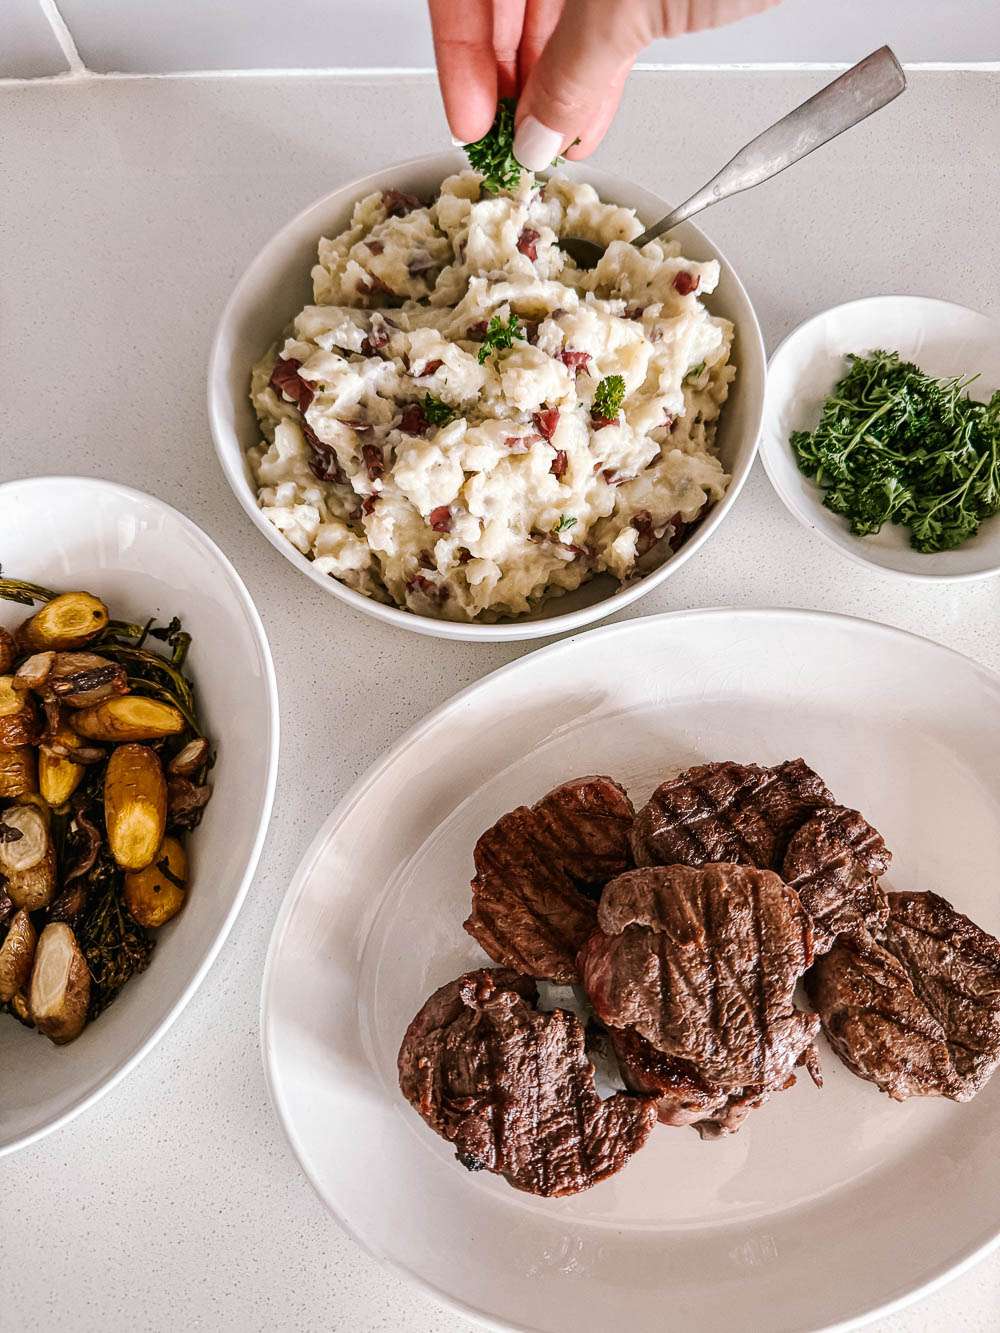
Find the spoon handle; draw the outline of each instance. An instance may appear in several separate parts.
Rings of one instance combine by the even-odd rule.
[[[890,47],[885,46],[871,54],[750,142],[701,190],[634,240],[637,248],[714,203],[766,181],[894,100],[906,87],[906,77]]]

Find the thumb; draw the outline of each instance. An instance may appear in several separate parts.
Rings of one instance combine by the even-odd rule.
[[[518,161],[531,171],[546,169],[563,148],[579,137],[590,148],[609,123],[628,72],[640,51],[654,36],[639,19],[660,6],[609,3],[605,0],[579,0],[565,5],[557,25],[529,75],[518,104],[514,152]]]

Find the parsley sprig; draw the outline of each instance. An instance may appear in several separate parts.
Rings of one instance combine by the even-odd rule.
[[[514,155],[516,98],[505,98],[499,100],[495,118],[491,128],[480,140],[464,145],[464,150],[472,167],[483,175],[482,187],[487,193],[494,194],[515,189],[520,181],[523,168]],[[555,157],[552,166],[559,165],[565,160],[561,157]],[[576,147],[581,142],[578,137],[569,147]]]
[[[877,533],[886,521],[908,527],[913,548],[926,554],[955,548],[976,534],[982,521],[1000,512],[1000,389],[987,404],[970,400],[966,390],[976,377],[936,379],[892,352],[877,350],[867,357],[849,355],[850,367],[824,405],[819,425],[814,432],[795,431],[789,440],[800,469],[825,491],[823,505],[849,519],[851,531],[860,536]]]
[[[423,398],[422,405],[425,418],[430,425],[443,426],[448,424],[456,418],[457,414],[452,407],[437,396],[428,394]]]
[[[465,145],[465,151],[472,167],[483,175],[482,187],[489,193],[498,193],[504,190],[513,190],[519,184],[522,168],[513,153],[515,98],[504,98],[499,101],[496,116],[490,130],[478,141]]]
[[[623,403],[626,388],[623,376],[616,374],[602,378],[595,391],[591,408],[591,416],[597,420],[614,420],[618,415]]]
[[[478,362],[484,365],[489,356],[501,350],[513,347],[515,339],[525,340],[527,336],[516,315],[512,313],[506,322],[495,314],[490,320],[478,353]]]

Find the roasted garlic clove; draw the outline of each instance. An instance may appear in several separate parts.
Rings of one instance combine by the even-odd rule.
[[[168,772],[171,776],[184,777],[190,777],[199,771],[204,766],[208,759],[210,749],[208,740],[204,738],[197,738],[188,742],[171,760],[168,765]]]
[[[13,681],[14,689],[24,691],[41,689],[44,685],[56,659],[56,653],[52,650],[33,654],[22,662],[14,676]]]
[[[30,745],[8,750],[0,750],[0,799],[15,800],[34,793],[37,789],[35,751]]]
[[[15,638],[24,651],[69,650],[82,647],[106,627],[109,619],[108,609],[101,600],[85,592],[73,592],[56,596],[20,626]]]
[[[96,741],[119,742],[150,740],[181,733],[187,725],[183,716],[174,706],[140,695],[124,695],[78,711],[69,718],[70,725],[80,735]]]
[[[31,912],[48,905],[54,893],[56,877],[56,860],[46,817],[36,804],[24,804],[0,811],[0,873],[6,878],[6,892],[16,905]]]
[[[13,916],[5,939],[0,949],[0,1001],[10,1003],[16,994],[27,987],[31,976],[37,941],[37,934],[28,912],[22,908]]]
[[[188,872],[186,853],[178,840],[168,836],[164,840],[153,861],[146,869],[125,874],[124,897],[129,912],[139,925],[153,929],[162,926],[179,912],[186,899]]]
[[[167,813],[167,794],[165,778],[158,757],[154,751],[144,745],[128,744],[116,748],[109,759],[105,776],[104,798],[105,820],[109,847],[117,864],[127,870],[141,870],[152,863],[163,840]]]
[[[84,741],[67,727],[61,726],[55,736],[40,746],[38,758],[38,777],[40,794],[51,807],[59,807],[67,801],[76,789],[83,777],[85,770],[84,766],[67,757],[75,750],[86,749]]]
[[[35,702],[28,694],[14,688],[14,677],[10,675],[0,676],[0,749],[12,749],[36,743],[38,736],[38,716]]]
[[[73,930],[66,923],[54,922],[46,925],[38,939],[28,998],[31,1015],[38,1030],[57,1044],[65,1044],[77,1037],[85,1025],[90,997],[90,972]]]

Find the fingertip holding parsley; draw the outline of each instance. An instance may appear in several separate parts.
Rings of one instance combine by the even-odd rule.
[[[492,126],[480,140],[465,145],[464,150],[472,167],[483,174],[482,186],[488,193],[498,193],[503,190],[513,190],[519,183],[523,168],[514,156],[513,147],[515,129],[514,120],[517,99],[503,98],[498,102],[496,115]]]
[[[852,534],[865,536],[877,534],[887,521],[907,528],[913,550],[930,554],[954,549],[977,534],[982,523],[1000,512],[1000,389],[986,403],[971,399],[966,391],[978,376],[934,378],[893,352],[878,349],[866,356],[848,354],[849,368],[825,403],[816,430],[792,432],[790,444],[800,470],[824,490],[823,505],[848,519]]]
[[[493,125],[480,140],[464,145],[464,150],[472,167],[483,174],[482,189],[492,194],[515,189],[520,182],[521,172],[526,170],[514,155],[516,99],[504,98],[499,100]],[[560,164],[565,160],[558,155],[553,161],[552,166]],[[576,138],[569,148],[577,147],[582,140]]]

